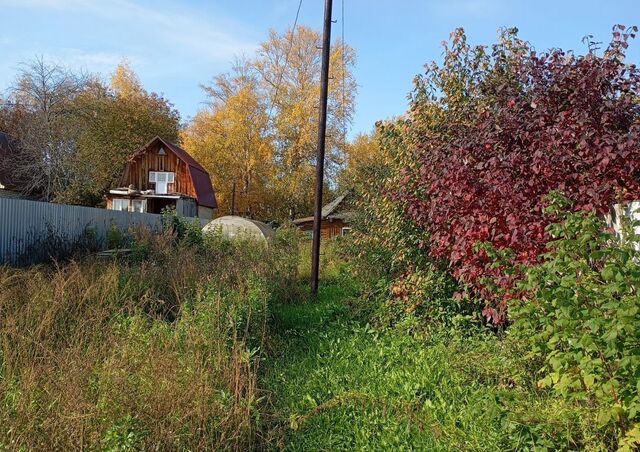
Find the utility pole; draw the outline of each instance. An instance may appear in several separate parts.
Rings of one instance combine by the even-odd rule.
[[[322,211],[325,147],[327,116],[327,107],[329,72],[330,50],[332,15],[332,0],[325,0],[324,24],[323,35],[321,76],[321,88],[319,110],[319,119],[317,149],[316,178],[315,205],[312,244],[312,248],[311,291],[313,296],[317,298],[319,282],[319,266]]]

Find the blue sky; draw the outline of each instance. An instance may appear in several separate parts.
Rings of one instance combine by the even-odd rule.
[[[293,23],[298,0],[193,0],[187,1],[143,0],[0,0],[0,90],[5,89],[13,80],[20,63],[37,55],[79,69],[108,75],[122,58],[128,58],[146,88],[163,94],[178,108],[185,121],[202,108],[205,97],[199,86],[230,67],[235,55],[251,55],[259,43],[265,39],[270,28],[282,31]],[[497,27],[518,26],[521,36],[540,50],[556,47],[583,51],[582,36],[592,33],[597,40],[608,42],[612,24],[640,25],[640,0],[599,1],[595,0],[395,0],[345,0],[345,37],[358,53],[358,63],[355,71],[359,89],[353,133],[371,130],[375,121],[403,113],[406,109],[406,95],[411,90],[413,78],[428,61],[441,59],[443,42],[454,28],[461,26],[466,28],[471,44],[490,44],[495,40]],[[303,0],[300,23],[320,29],[322,24],[323,0]],[[629,61],[640,63],[640,39],[631,45]],[[334,18],[341,20],[341,0],[334,0]],[[339,34],[342,26],[338,22],[334,31]]]

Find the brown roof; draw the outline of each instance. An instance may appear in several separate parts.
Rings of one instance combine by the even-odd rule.
[[[345,221],[345,222],[351,220],[353,216],[351,212],[337,212],[338,207],[343,203],[350,193],[351,192],[347,191],[333,200],[329,203],[322,207],[321,218],[324,219],[341,219]],[[301,224],[314,221],[313,215],[308,217],[300,218],[293,221],[295,225],[296,224]]]
[[[206,169],[198,162],[186,151],[175,144],[156,136],[132,156],[130,160],[133,160],[140,155],[146,152],[156,141],[160,141],[168,149],[172,152],[182,161],[188,166],[189,172],[195,188],[197,197],[198,204],[205,207],[217,208],[217,203],[210,176]]]

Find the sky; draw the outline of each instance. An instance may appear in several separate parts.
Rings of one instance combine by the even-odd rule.
[[[200,86],[211,80],[214,75],[228,71],[237,55],[250,56],[273,28],[281,33],[293,24],[299,0],[0,0],[0,91],[5,90],[13,81],[21,63],[37,56],[65,65],[73,69],[109,76],[124,57],[128,60],[147,90],[161,93],[173,103],[185,122],[203,108],[206,97]],[[520,37],[528,41],[539,51],[554,48],[572,49],[579,53],[586,51],[581,37],[593,34],[596,41],[608,42],[613,24],[640,25],[640,0],[421,0],[344,0],[344,18],[345,40],[356,50],[358,57],[355,74],[358,85],[356,112],[351,134],[371,131],[376,121],[405,113],[414,77],[423,71],[424,63],[442,61],[442,43],[456,27],[466,28],[470,44],[490,44],[495,41],[498,27],[515,26],[520,30]],[[322,28],[324,0],[302,0],[299,23],[318,29]],[[334,38],[342,33],[342,0],[334,0]],[[628,51],[629,62],[640,63],[640,37]]]

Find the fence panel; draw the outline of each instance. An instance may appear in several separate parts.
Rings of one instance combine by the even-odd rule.
[[[87,239],[94,240],[97,246],[105,247],[107,234],[112,225],[123,231],[140,226],[144,226],[154,231],[160,231],[162,226],[161,221],[162,216],[156,214],[136,213],[41,202],[20,199],[0,198],[0,264],[24,264],[36,262],[47,256],[56,247],[71,247]]]

